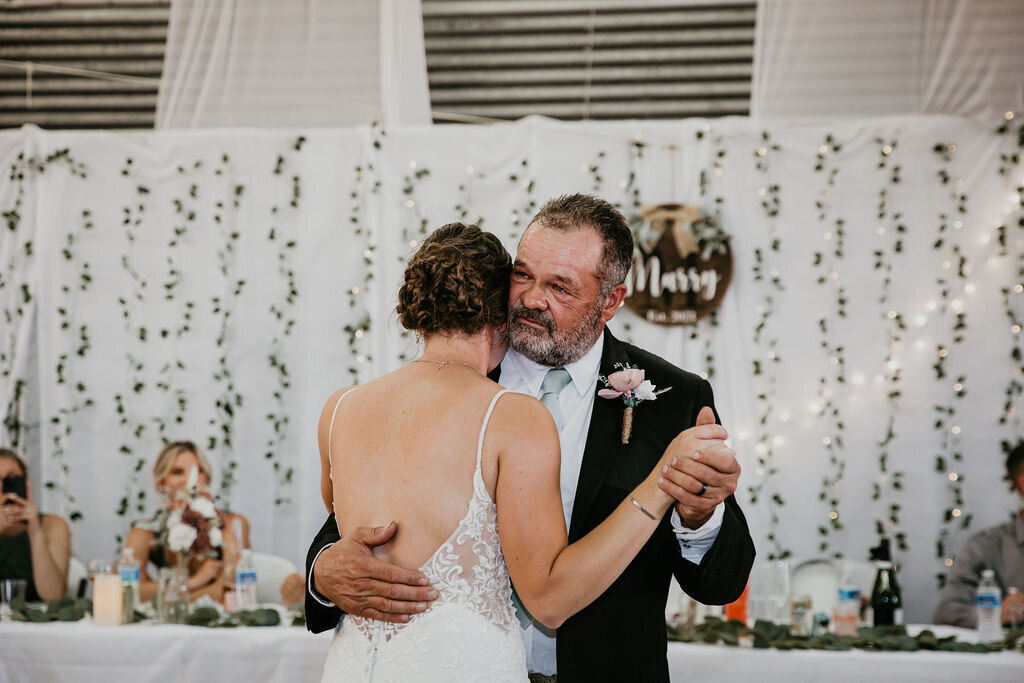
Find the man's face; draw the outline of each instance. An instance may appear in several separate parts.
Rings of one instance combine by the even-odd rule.
[[[520,242],[511,279],[509,321],[508,333],[511,347],[537,363],[553,367],[562,366],[579,359],[592,347],[602,332],[604,324],[613,316],[626,289],[622,285],[606,297],[601,297],[599,275],[604,252],[602,239],[596,230],[584,229],[564,231],[533,224],[529,227]]]

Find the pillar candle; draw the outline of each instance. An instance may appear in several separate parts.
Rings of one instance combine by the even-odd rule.
[[[122,589],[120,576],[115,574],[102,574],[94,577],[93,619],[95,624],[103,626],[115,626],[121,624],[122,600]]]

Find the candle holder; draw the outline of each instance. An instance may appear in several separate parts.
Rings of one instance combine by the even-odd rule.
[[[114,574],[99,574],[94,577],[93,595],[93,620],[95,624],[102,626],[116,626],[121,624],[122,608],[122,592],[120,575]]]

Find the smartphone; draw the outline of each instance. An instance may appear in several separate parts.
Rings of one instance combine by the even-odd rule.
[[[26,480],[23,475],[10,475],[3,478],[2,483],[2,493],[14,493],[23,499],[27,499]]]

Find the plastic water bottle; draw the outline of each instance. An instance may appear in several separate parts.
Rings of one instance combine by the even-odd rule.
[[[118,565],[122,591],[122,616],[121,623],[132,623],[134,619],[134,610],[138,603],[140,572],[139,565],[131,548],[124,548],[119,558]]]
[[[243,549],[235,572],[235,606],[237,610],[253,610],[257,605],[257,575],[252,556],[252,549]]]
[[[994,578],[994,571],[986,568],[982,573],[982,578],[976,590],[977,630],[979,642],[989,642],[1003,639],[1004,633],[1001,624],[1001,603],[1002,593]]]
[[[845,636],[855,636],[857,632],[861,603],[861,590],[853,583],[851,570],[847,567],[842,574],[838,588],[838,600],[833,617],[835,634]]]

